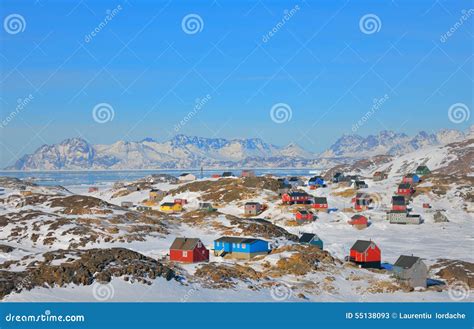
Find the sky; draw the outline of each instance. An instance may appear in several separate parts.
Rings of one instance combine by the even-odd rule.
[[[472,122],[470,111],[473,106],[473,30],[474,12],[471,1],[412,1],[408,0],[376,1],[223,1],[161,1],[157,0],[99,1],[33,1],[0,1],[1,30],[0,35],[0,167],[11,165],[24,154],[34,152],[40,145],[57,143],[69,137],[81,137],[93,144],[113,143],[118,140],[139,140],[150,137],[163,142],[177,134],[230,138],[259,138],[281,146],[294,142],[313,152],[323,151],[343,134],[371,135],[385,129],[414,134],[420,130],[433,131],[444,128],[465,130]]]

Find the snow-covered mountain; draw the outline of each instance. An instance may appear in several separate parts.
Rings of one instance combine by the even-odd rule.
[[[420,132],[413,137],[391,131],[382,131],[378,134],[365,137],[357,135],[343,135],[327,150],[319,155],[305,150],[295,143],[282,147],[267,143],[260,138],[242,139],[206,138],[179,134],[164,143],[150,138],[132,142],[118,141],[112,144],[103,144],[93,145],[80,138],[67,139],[58,144],[41,146],[32,154],[28,154],[19,159],[14,165],[5,169],[22,170],[70,170],[93,169],[166,169],[193,168],[256,167],[281,168],[327,167],[344,161],[377,155],[400,155],[431,146],[442,145],[463,139],[472,134],[472,127],[465,133],[455,130],[441,130],[436,133]]]
[[[375,135],[368,135],[366,138],[359,135],[344,135],[340,138],[328,149],[319,155],[323,157],[363,157],[386,154],[391,155],[401,155],[430,146],[442,145],[461,140],[472,134],[472,126],[469,131],[465,133],[457,130],[443,129],[435,133],[429,133],[422,131],[412,137],[402,133],[398,133],[391,131],[382,131]]]

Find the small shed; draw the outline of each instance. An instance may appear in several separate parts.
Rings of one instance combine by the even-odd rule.
[[[350,221],[348,223],[354,227],[358,229],[363,229],[368,227],[368,219],[367,217],[362,215],[357,214],[352,216]]]
[[[166,192],[159,189],[151,189],[149,193],[149,200],[151,201],[155,201],[163,199],[166,195]]]
[[[355,180],[353,184],[354,188],[358,189],[367,188],[368,188],[368,183],[367,185],[365,181],[358,180]]]
[[[395,277],[404,285],[413,288],[421,287],[425,288],[427,287],[428,269],[425,263],[419,257],[411,256],[401,255],[398,259],[393,266],[392,270]]]
[[[323,242],[316,234],[310,233],[303,233],[299,239],[299,241],[298,242],[302,244],[308,244],[313,245],[323,250]]]
[[[206,203],[199,203],[199,210],[209,211],[209,212],[217,210],[211,205],[213,204],[209,203],[205,202]]]

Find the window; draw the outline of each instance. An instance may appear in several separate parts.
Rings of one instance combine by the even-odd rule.
[[[201,240],[200,242],[199,240],[197,244],[198,248],[201,248],[202,246]]]
[[[232,244],[233,248],[236,248],[236,244],[234,243]]]
[[[237,248],[241,248],[241,244],[237,244]]]
[[[183,251],[182,253],[182,257],[187,257],[188,255],[187,251]]]
[[[242,244],[242,249],[246,249],[246,244]]]

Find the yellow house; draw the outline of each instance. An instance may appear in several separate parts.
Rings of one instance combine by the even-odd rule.
[[[161,211],[170,212],[179,212],[183,210],[182,205],[177,203],[174,203],[168,202],[160,205],[160,209]]]

